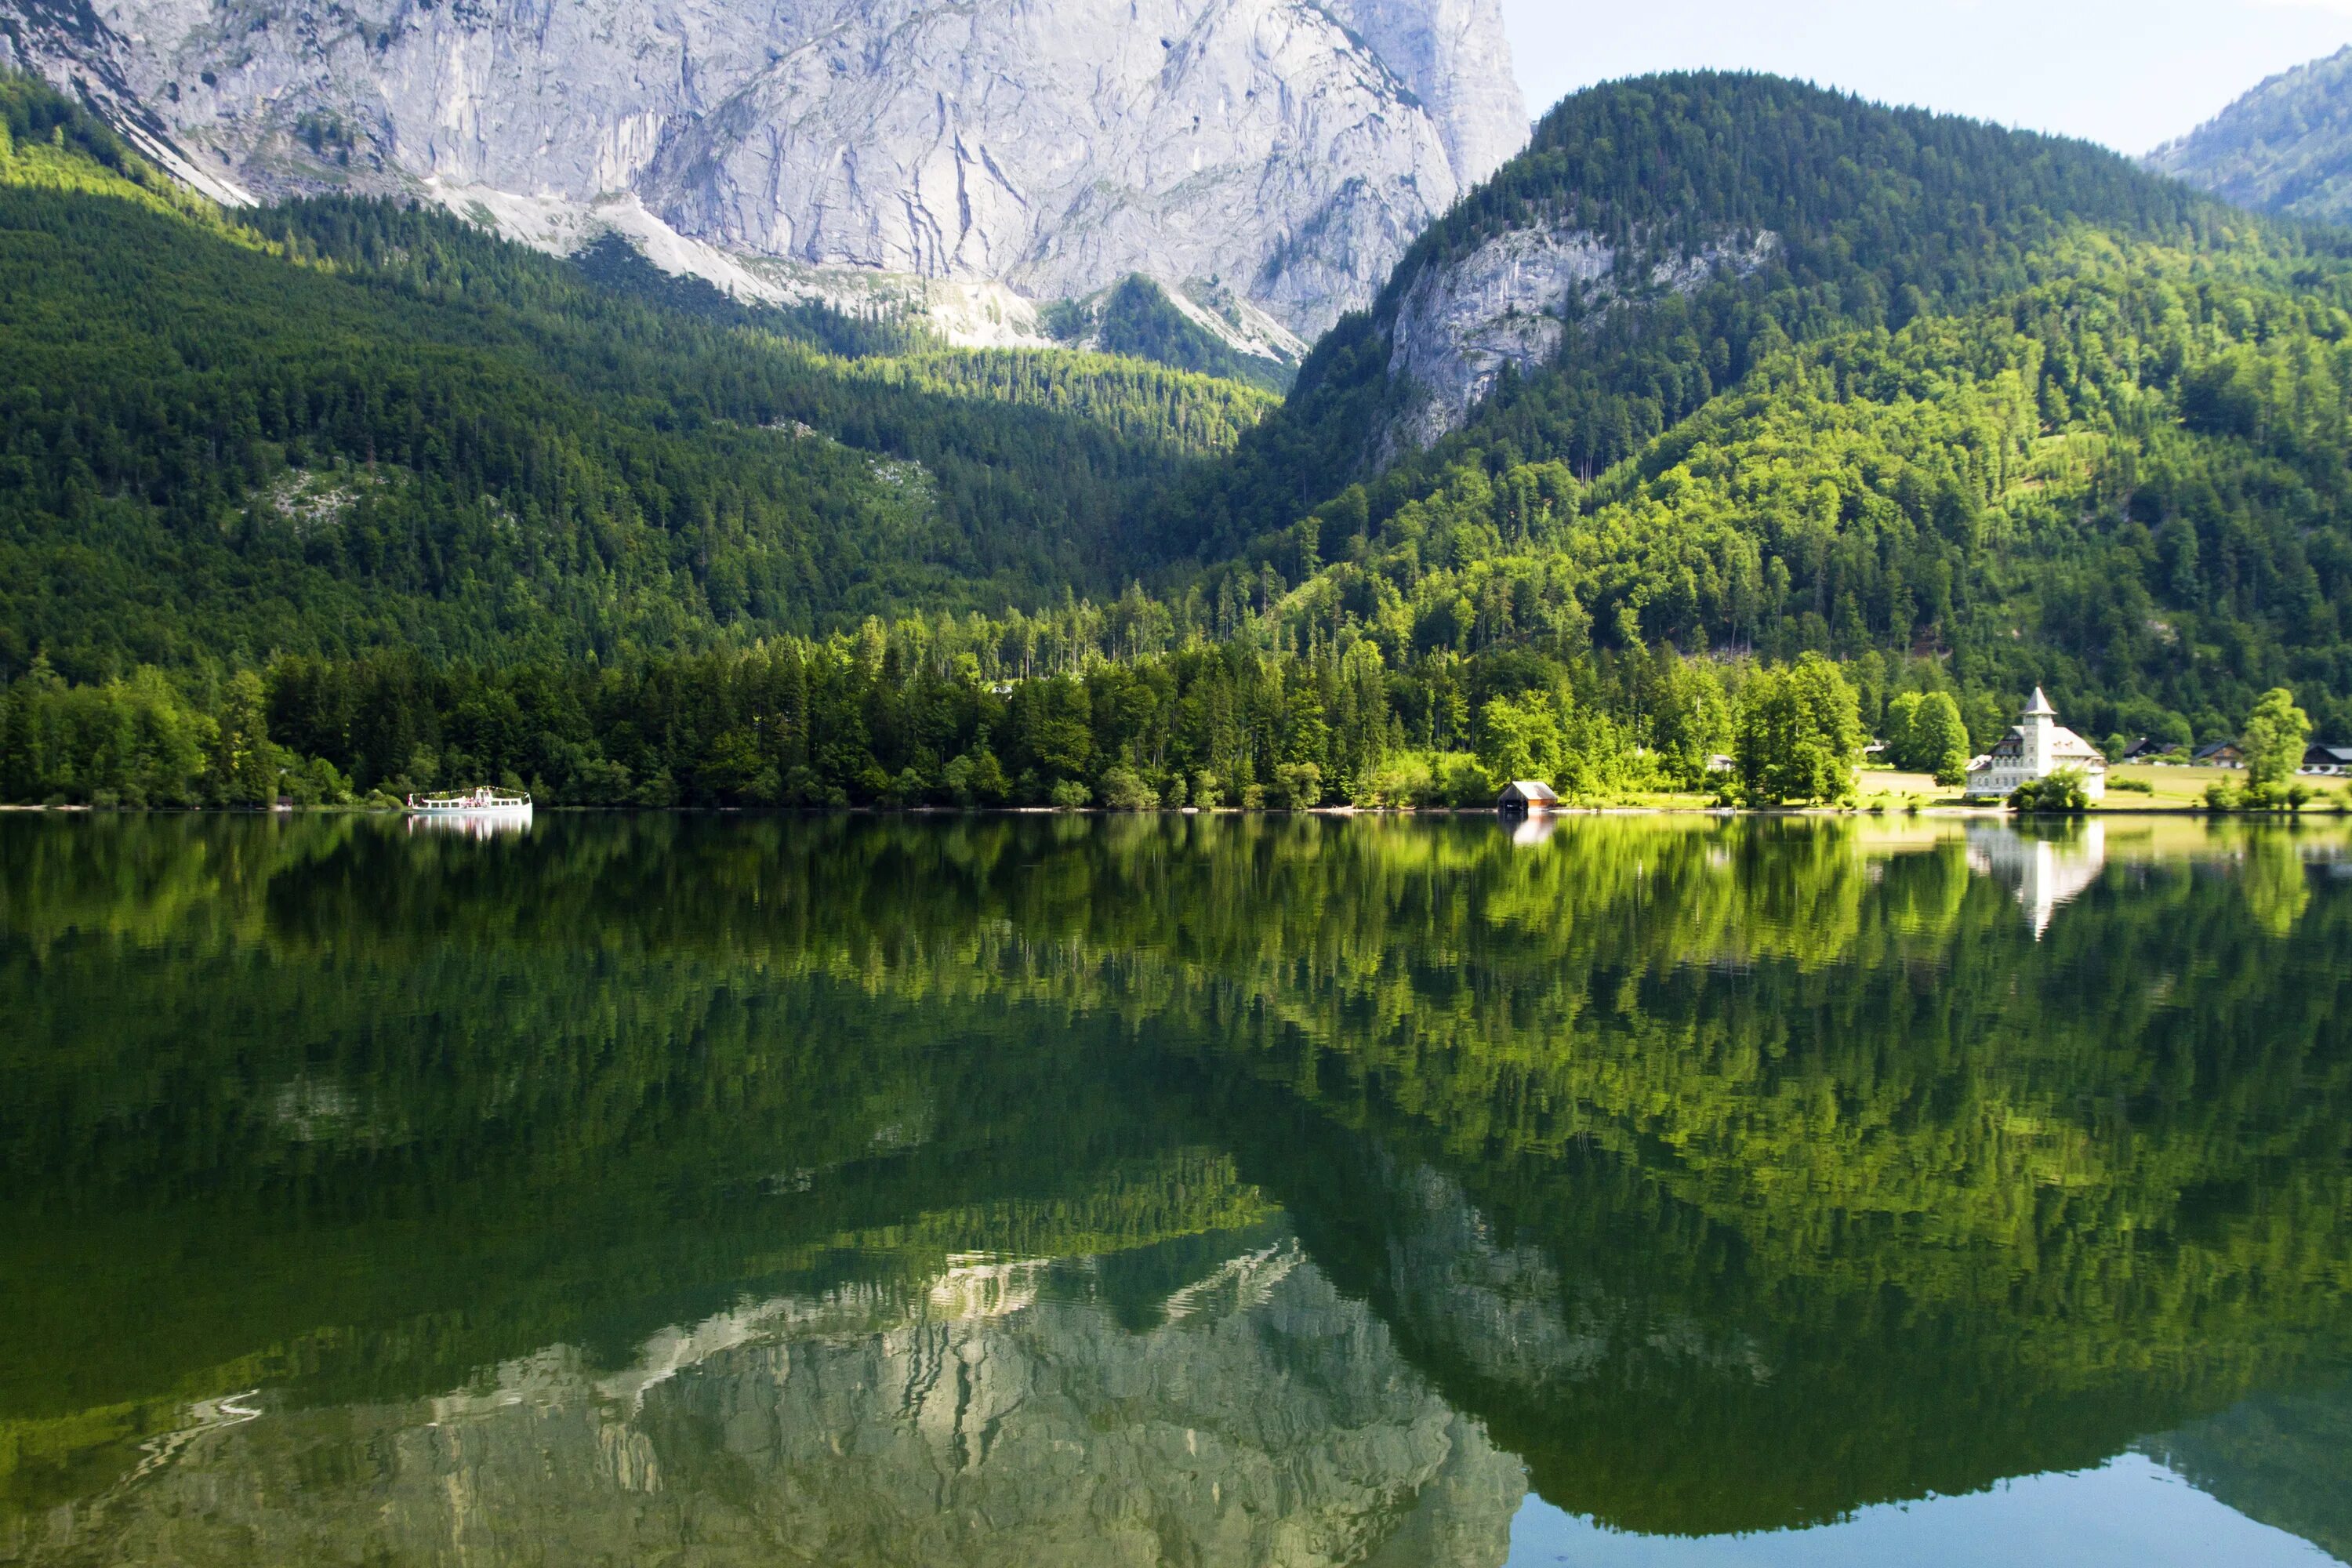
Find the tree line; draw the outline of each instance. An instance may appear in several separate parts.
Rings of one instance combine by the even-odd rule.
[[[1670,650],[1559,664],[1510,648],[1469,658],[1444,649],[1392,666],[1370,639],[1292,646],[1244,636],[1107,657],[1058,620],[905,619],[823,639],[793,638],[604,668],[588,664],[435,665],[404,654],[341,661],[287,656],[260,669],[178,676],[150,666],[103,682],[71,684],[43,660],[0,691],[0,794],[11,802],[138,806],[382,804],[416,791],[499,784],[552,804],[652,806],[1042,805],[1151,808],[1488,805],[1509,779],[1539,778],[1582,802],[1676,790],[1764,804],[1848,800],[1864,742],[1864,693],[1837,664],[1811,654],[1788,666],[1683,658]]]

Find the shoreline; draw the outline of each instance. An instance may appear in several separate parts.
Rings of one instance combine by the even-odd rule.
[[[1516,823],[1603,816],[1687,816],[1782,818],[1929,817],[2048,823],[2155,817],[2200,817],[2221,821],[2285,823],[2352,817],[2352,805],[2340,803],[2295,810],[2226,811],[2201,805],[2098,806],[2078,813],[2017,813],[2000,805],[1937,805],[1827,806],[1742,806],[1609,804],[1509,814],[1489,807],[1463,806],[1165,807],[1134,810],[1101,806],[951,805],[879,806],[546,805],[533,810],[553,814],[637,813],[685,816],[1154,817],[1486,817]],[[404,809],[354,805],[241,806],[130,806],[79,804],[0,804],[0,814],[77,816],[209,816],[258,817],[345,816],[405,819],[419,815]],[[462,819],[463,814],[440,814],[443,818]]]

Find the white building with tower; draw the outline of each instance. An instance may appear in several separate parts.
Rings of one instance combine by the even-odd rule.
[[[2013,727],[1989,752],[1970,763],[1966,790],[1969,796],[2006,798],[2022,784],[2039,781],[2063,770],[2074,769],[2084,774],[2086,796],[2094,802],[2104,798],[2106,766],[2105,755],[2073,731],[2057,724],[2055,711],[2041,688],[2037,687],[2019,725]]]

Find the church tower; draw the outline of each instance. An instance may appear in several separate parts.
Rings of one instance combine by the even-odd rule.
[[[2031,703],[2021,717],[2022,752],[2025,774],[2031,778],[2044,777],[2054,769],[2053,745],[2056,714],[2042,689],[2037,686]]]

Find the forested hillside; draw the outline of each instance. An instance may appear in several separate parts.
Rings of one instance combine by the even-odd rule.
[[[1594,89],[1567,99],[1540,121],[1531,146],[1420,237],[1370,312],[1346,320],[1316,348],[1286,409],[1170,519],[1213,554],[1292,522],[1370,468],[1381,423],[1405,393],[1388,374],[1400,308],[1415,282],[1497,235],[1523,229],[1591,236],[1619,249],[1621,273],[1638,279],[1658,263],[1700,253],[1713,236],[1744,231],[1777,237],[1774,262],[1746,275],[1720,273],[1685,295],[1632,299],[1592,313],[1558,365],[1505,388],[1458,437],[1394,470],[1385,493],[1426,488],[1451,465],[1506,447],[1521,458],[1557,458],[1587,479],[1624,459],[1745,376],[1780,346],[1860,327],[1899,328],[1919,316],[1979,305],[2032,281],[2044,248],[2081,228],[2200,245],[2232,222],[2227,209],[2097,148],[1916,110],[1898,110],[1771,77],[1703,75],[1655,77]]]
[[[2149,165],[2251,209],[2302,219],[2340,223],[2352,216],[2352,47],[2267,79],[2192,133],[2156,150],[2147,160]]]
[[[1163,515],[1178,544],[1283,579],[1290,615],[1313,636],[1373,635],[1384,647],[1680,648],[1786,658],[1814,649],[1963,695],[1980,741],[2037,679],[2093,732],[2225,735],[2263,687],[2289,682],[2328,728],[2352,727],[2352,528],[2347,521],[2352,268],[2334,236],[2273,228],[2093,147],[1864,102],[1773,79],[1693,76],[1626,83],[1572,97],[1543,121],[1534,146],[1417,244],[1373,313],[1347,321],[1317,349],[1288,404]],[[1575,320],[1557,364],[1504,383],[1464,430],[1382,470],[1373,461],[1383,423],[1410,391],[1390,374],[1400,300],[1420,277],[1500,232],[1528,227],[1601,235],[1636,279],[1727,229],[1776,235],[1771,261],[1748,274],[1722,268],[1686,292],[1631,290]]]
[[[39,89],[10,85],[0,212],[0,668],[20,672],[37,650],[76,679],[151,663],[408,647],[431,658],[613,658],[834,625],[906,605],[1009,606],[1116,591],[1139,565],[1119,524],[1139,497],[1231,440],[1264,406],[1258,393],[1137,363],[1071,355],[848,357],[866,350],[911,347],[806,311],[725,318],[646,299],[437,215],[374,203],[305,202],[227,221],[171,191],[104,129]]]
[[[1102,352],[1246,383],[1278,392],[1287,388],[1294,366],[1241,352],[1217,338],[1184,314],[1157,282],[1133,274],[1090,301],[1062,301],[1045,313],[1044,326],[1065,342],[1090,342]]]

